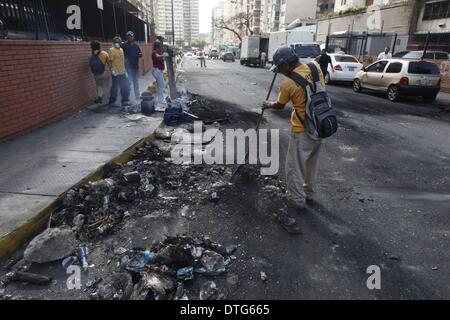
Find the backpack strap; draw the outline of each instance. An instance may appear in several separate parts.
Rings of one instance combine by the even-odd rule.
[[[295,82],[300,86],[305,89],[309,86],[311,85],[304,77],[294,71],[289,74],[289,78],[293,80]]]
[[[290,73],[288,77],[305,90],[305,92],[307,92],[306,88],[309,86],[311,86],[311,83],[307,81],[304,77],[294,71]],[[295,108],[294,106],[294,111],[297,117],[300,121],[305,129],[306,129],[305,124],[305,122]]]
[[[313,79],[314,83],[318,82],[320,81],[320,77],[319,72],[315,64],[311,62],[307,64],[311,72]]]

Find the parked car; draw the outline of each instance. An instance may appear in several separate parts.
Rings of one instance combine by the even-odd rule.
[[[426,52],[425,59],[436,60],[447,60],[450,58],[448,53],[444,51],[433,51],[431,50]],[[423,53],[423,51],[410,51],[401,58],[408,59],[414,59],[418,60],[422,59]]]
[[[350,55],[334,54],[328,54],[331,58],[332,62],[334,68],[328,65],[328,73],[325,77],[325,80],[328,84],[332,82],[339,81],[354,81],[356,74],[363,68],[363,64],[358,61],[355,57]]]
[[[358,72],[354,80],[354,91],[359,92],[363,89],[368,89],[387,93],[389,101],[397,101],[402,95],[415,96],[421,96],[425,102],[433,102],[440,91],[441,78],[440,71],[437,65],[431,62],[418,60],[390,59],[383,59],[372,64]]]
[[[230,61],[235,62],[235,57],[233,53],[231,52],[227,52],[223,54],[221,58],[224,62],[226,61]]]
[[[401,58],[405,56],[407,54],[411,52],[412,51],[398,51],[400,52],[396,52],[393,56],[395,58]]]
[[[218,50],[217,50],[214,49],[210,51],[209,57],[212,59],[217,59],[219,58],[219,54]]]

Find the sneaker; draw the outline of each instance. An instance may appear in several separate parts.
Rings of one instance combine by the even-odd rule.
[[[302,233],[300,228],[295,218],[294,218],[289,214],[283,212],[279,214],[277,218],[281,226],[289,233],[295,235],[299,235]]]
[[[125,107],[131,106],[131,105],[130,101],[124,101],[126,102],[122,102],[122,106]]]
[[[99,97],[93,102],[96,104],[102,104],[103,100],[101,97]]]

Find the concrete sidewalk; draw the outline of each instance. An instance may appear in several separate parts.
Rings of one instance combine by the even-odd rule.
[[[127,118],[119,108],[111,107],[94,108],[88,107],[63,120],[36,130],[24,136],[0,144],[0,238],[11,232],[54,201],[57,197],[97,168],[118,155],[141,139],[151,134],[161,124],[162,114],[156,114],[152,117],[144,117],[138,120]],[[145,90],[154,79],[150,72],[141,78],[141,91]]]

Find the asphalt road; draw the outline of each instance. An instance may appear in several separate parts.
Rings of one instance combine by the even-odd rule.
[[[354,93],[350,84],[328,86],[329,93],[339,116],[340,128],[338,134],[326,141],[320,164],[318,184],[318,204],[300,219],[304,234],[298,238],[288,235],[275,223],[257,215],[257,210],[250,214],[252,219],[235,220],[239,225],[225,231],[218,218],[211,217],[204,229],[208,229],[217,237],[238,238],[245,243],[245,256],[254,265],[235,271],[239,274],[241,286],[231,298],[246,299],[450,299],[450,253],[449,249],[450,225],[450,145],[447,140],[450,135],[450,113],[437,105],[426,104],[416,99],[406,99],[398,103],[391,103],[382,95],[370,93]],[[183,76],[187,89],[207,98],[224,101],[224,106],[232,103],[246,112],[260,113],[260,104],[266,96],[272,75],[266,70],[244,67],[237,62],[207,61],[207,68],[201,70],[194,59],[185,59]],[[280,129],[281,161],[283,165],[289,136],[290,124],[290,108],[283,111],[266,113],[265,128]],[[368,277],[367,268],[373,265],[381,267],[381,290],[368,290],[366,283]],[[258,281],[259,271],[267,272],[268,282]]]

